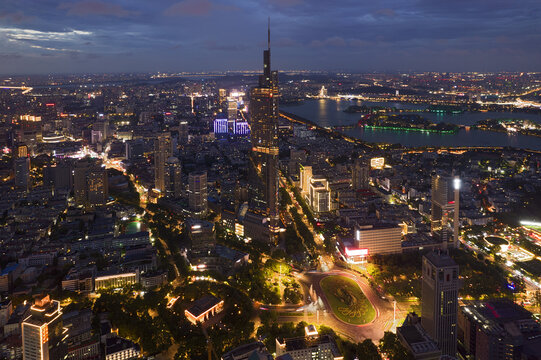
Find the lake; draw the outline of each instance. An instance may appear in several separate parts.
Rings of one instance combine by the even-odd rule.
[[[509,146],[524,149],[541,150],[541,138],[517,134],[509,135],[505,133],[486,131],[460,129],[457,133],[451,134],[424,133],[420,132],[373,129],[365,129],[361,127],[342,130],[346,135],[370,142],[381,143],[398,143],[408,147],[427,146]],[[289,105],[281,105],[279,109],[302,117],[324,127],[348,125],[356,124],[360,118],[362,114],[342,112],[350,105],[363,105],[362,101],[353,100],[309,99],[299,104]],[[524,113],[498,112],[473,113],[467,112],[459,114],[441,114],[421,112],[419,114],[434,122],[443,122],[461,125],[472,125],[481,120],[490,118],[495,119],[528,119],[541,124],[541,115]],[[428,105],[420,104],[384,103],[363,102],[367,105],[378,105],[392,107],[399,109],[424,109]]]

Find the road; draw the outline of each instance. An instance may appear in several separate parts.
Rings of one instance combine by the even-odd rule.
[[[325,272],[311,271],[300,273],[296,275],[298,281],[302,284],[304,292],[305,304],[310,304],[309,291],[310,285],[322,300],[325,306],[325,311],[319,311],[319,314],[309,314],[305,311],[296,315],[291,315],[298,312],[299,306],[291,305],[264,305],[265,308],[278,311],[278,322],[295,322],[304,321],[319,325],[325,325],[331,328],[338,334],[354,342],[360,342],[366,339],[371,339],[376,341],[382,338],[385,331],[395,330],[396,325],[393,321],[393,303],[387,300],[382,299],[370,286],[367,280],[354,271],[340,268],[336,268]],[[320,281],[324,278],[333,275],[339,275],[347,277],[355,281],[359,286],[376,311],[376,318],[368,324],[360,325],[349,324],[337,318],[332,312],[330,305],[323,292],[320,286]],[[396,318],[400,319],[405,316],[406,312],[397,308]]]

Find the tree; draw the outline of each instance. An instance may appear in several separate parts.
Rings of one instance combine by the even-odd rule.
[[[357,344],[356,352],[359,359],[370,360],[380,360],[381,358],[378,348],[370,339],[367,339],[362,342]]]
[[[388,331],[384,333],[384,336],[380,342],[379,348],[382,353],[385,353],[390,360],[413,360],[414,358],[400,342],[396,334]]]

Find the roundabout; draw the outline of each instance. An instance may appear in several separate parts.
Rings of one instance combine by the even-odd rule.
[[[339,275],[329,275],[320,280],[320,286],[335,316],[343,322],[354,325],[362,325],[372,322],[376,317],[376,311],[357,283],[351,278]]]

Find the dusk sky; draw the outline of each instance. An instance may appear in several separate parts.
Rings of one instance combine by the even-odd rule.
[[[267,16],[271,18],[272,33],[273,67],[280,70],[299,69],[361,72],[370,71],[541,71],[541,0],[355,0],[239,0],[235,1],[209,0],[170,1],[166,0],[88,0],[78,1],[28,0],[0,0],[0,74],[22,74],[84,72],[123,72],[255,70],[261,68],[261,49],[266,46]]]

